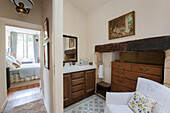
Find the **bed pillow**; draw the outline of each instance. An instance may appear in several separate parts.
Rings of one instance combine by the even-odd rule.
[[[21,65],[21,62],[18,60],[16,60],[17,63]]]
[[[13,63],[13,59],[11,57],[7,56],[6,55],[6,60],[11,63]]]
[[[12,60],[14,62],[18,62],[15,60],[17,59],[12,56],[9,56]]]
[[[131,99],[128,104],[129,108],[135,113],[152,113],[153,111],[153,109],[155,105],[157,102],[155,100],[148,98],[144,95],[138,91],[136,91]]]
[[[13,65],[12,64],[11,62],[9,65],[8,65],[10,69],[15,69],[17,68]]]
[[[10,63],[7,59],[6,61],[6,66],[8,66],[9,68]]]
[[[21,67],[19,66],[21,65],[16,62],[15,62],[11,64],[17,68]]]

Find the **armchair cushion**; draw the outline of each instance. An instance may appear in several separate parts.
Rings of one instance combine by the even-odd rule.
[[[106,97],[106,104],[110,104],[121,105],[127,105],[134,93],[134,92],[120,93],[115,93],[111,92],[113,93],[107,92]]]
[[[106,105],[105,109],[105,113],[135,113],[127,106],[129,105],[117,105],[110,104]]]
[[[144,113],[152,113],[153,111],[154,106],[157,102],[155,100],[148,98],[144,95],[141,93],[137,91],[136,91],[131,99],[128,104],[128,105],[134,112],[135,113],[139,113],[137,112]]]

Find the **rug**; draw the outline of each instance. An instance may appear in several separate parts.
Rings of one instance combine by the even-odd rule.
[[[12,113],[47,113],[47,111],[46,110],[42,99],[40,99],[35,101],[19,106],[13,108]]]
[[[64,113],[104,113],[105,104],[105,100],[96,95],[93,95],[80,101],[64,109]]]

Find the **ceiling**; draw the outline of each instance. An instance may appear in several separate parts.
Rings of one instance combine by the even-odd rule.
[[[70,1],[78,8],[83,12],[83,13],[88,14],[96,9],[100,7],[107,2],[111,0],[68,0]]]

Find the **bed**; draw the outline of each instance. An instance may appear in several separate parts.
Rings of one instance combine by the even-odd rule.
[[[12,65],[14,63],[18,61],[13,57],[9,56],[6,57],[7,61],[6,64],[7,62],[7,64],[10,68],[10,83],[15,83],[29,81],[40,79],[40,64],[38,63],[24,64],[20,64],[20,67],[16,68],[16,67]]]

